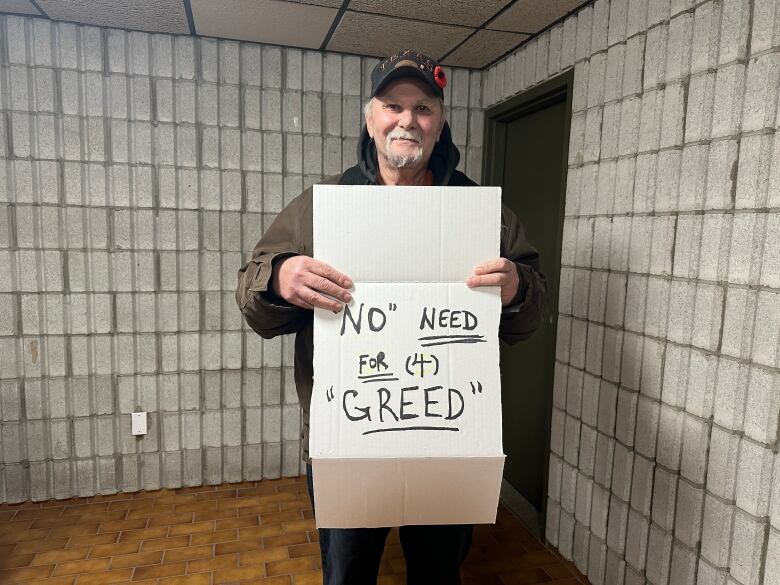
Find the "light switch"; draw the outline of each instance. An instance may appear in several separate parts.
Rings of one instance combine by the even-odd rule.
[[[134,412],[131,416],[131,435],[143,435],[147,434],[148,429],[147,416],[147,412]]]

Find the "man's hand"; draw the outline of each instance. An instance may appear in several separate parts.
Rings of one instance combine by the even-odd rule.
[[[483,286],[501,286],[501,297],[502,305],[505,306],[513,300],[517,293],[519,285],[519,277],[516,264],[505,258],[499,258],[482,263],[475,267],[473,273],[466,281],[467,286],[472,288]]]
[[[336,270],[328,264],[304,255],[288,257],[275,267],[273,275],[273,286],[276,293],[289,303],[303,308],[310,309],[317,307],[337,312],[341,310],[344,303],[349,302],[352,298],[348,290],[353,284],[350,278]]]

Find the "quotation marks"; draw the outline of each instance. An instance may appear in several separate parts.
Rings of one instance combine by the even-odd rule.
[[[396,311],[397,309],[397,304],[391,302],[389,305],[388,310],[391,311]]]
[[[326,395],[328,402],[330,402],[334,399],[335,395],[333,390],[333,386],[332,386],[326,391]]]
[[[477,386],[475,386],[474,382],[470,382],[470,383],[472,394],[476,395],[477,393],[481,394],[483,390],[483,388],[481,382],[477,381]]]

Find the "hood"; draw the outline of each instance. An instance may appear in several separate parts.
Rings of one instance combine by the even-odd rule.
[[[449,124],[445,122],[439,140],[435,146],[428,165],[432,172],[434,185],[447,185],[460,160],[460,152],[453,142]],[[358,166],[364,177],[373,185],[377,182],[378,163],[376,149],[374,141],[369,135],[366,127],[364,124],[357,148]]]

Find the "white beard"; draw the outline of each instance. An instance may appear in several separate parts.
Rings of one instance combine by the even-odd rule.
[[[423,158],[422,137],[418,132],[410,132],[400,129],[395,129],[387,135],[385,148],[386,158],[389,165],[394,168],[409,168],[419,165]],[[418,146],[410,152],[408,151],[402,154],[393,152],[392,143],[394,139],[410,139],[416,141]]]

